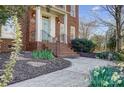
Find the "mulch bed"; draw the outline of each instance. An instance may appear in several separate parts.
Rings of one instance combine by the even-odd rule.
[[[96,58],[96,53],[89,53],[79,52],[80,56],[83,57]]]
[[[28,53],[22,53],[18,59],[18,60],[14,68],[13,79],[10,83],[10,84],[18,82],[29,79],[45,74],[59,70],[63,69],[70,66],[71,64],[72,63],[68,61],[60,58],[56,58],[50,61],[46,60],[37,59],[33,59],[31,58],[31,54],[30,52]],[[0,74],[2,74],[2,71],[1,70],[3,70],[4,66],[7,62],[9,58],[9,55],[11,54],[5,53],[1,53],[0,55]]]

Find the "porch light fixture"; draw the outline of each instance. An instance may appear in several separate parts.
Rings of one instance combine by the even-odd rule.
[[[57,23],[60,24],[61,22],[60,17],[57,17]]]
[[[35,17],[36,15],[34,10],[32,13],[32,17]]]

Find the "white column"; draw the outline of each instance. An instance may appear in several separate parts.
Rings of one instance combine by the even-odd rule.
[[[65,35],[65,41],[67,44],[67,14],[65,14],[64,19],[64,23]]]
[[[41,19],[41,10],[40,6],[37,6],[36,9],[36,41],[42,41],[42,37],[41,28],[42,25],[41,22],[42,24]]]

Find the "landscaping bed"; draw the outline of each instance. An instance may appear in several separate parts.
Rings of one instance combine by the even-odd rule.
[[[68,61],[63,59],[57,58],[55,58],[51,60],[34,59],[33,59],[30,52],[26,53],[21,53],[21,55],[20,55],[16,64],[14,68],[13,79],[10,83],[10,84],[25,80],[29,79],[45,74],[59,70],[63,69],[64,68],[69,67],[71,64],[72,63]],[[8,62],[9,56],[11,54],[6,53],[2,53],[1,55],[0,53],[0,76],[2,73],[2,69],[3,71],[4,65]]]
[[[96,53],[89,53],[79,52],[80,56],[83,57],[96,58]]]

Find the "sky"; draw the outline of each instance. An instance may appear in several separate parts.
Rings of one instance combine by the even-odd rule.
[[[108,15],[108,13],[102,8],[100,7],[102,6],[94,5],[80,5],[79,8],[79,18],[83,20],[85,19],[86,20],[90,20],[88,21],[93,20],[97,17],[94,16],[97,15],[101,18],[110,20],[108,19],[110,19],[110,15]],[[105,32],[109,29],[106,27],[101,26],[103,27],[98,27],[95,29],[94,30],[95,33],[98,34],[105,34]]]

